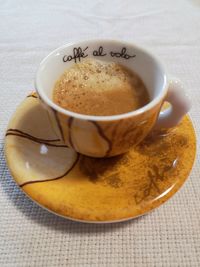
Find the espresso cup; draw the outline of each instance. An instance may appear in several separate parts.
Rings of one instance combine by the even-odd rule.
[[[184,93],[182,85],[179,80],[168,78],[161,63],[152,55],[144,49],[133,44],[122,41],[106,40],[89,40],[77,43],[67,44],[55,50],[51,53],[41,62],[36,75],[35,84],[36,89],[43,105],[47,109],[52,126],[59,138],[69,147],[82,154],[93,157],[109,157],[121,154],[126,152],[145,138],[153,128],[168,128],[173,127],[179,123],[181,119],[188,111],[190,107],[190,102]],[[138,74],[143,81],[149,93],[150,99],[148,104],[136,110],[123,114],[108,116],[97,116],[80,114],[64,109],[56,104],[52,100],[52,93],[55,83],[67,68],[85,59],[86,58],[101,59],[104,61],[119,63]],[[161,112],[161,109],[165,101],[169,102],[169,107]]]

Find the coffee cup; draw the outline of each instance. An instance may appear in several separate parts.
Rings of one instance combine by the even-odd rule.
[[[93,157],[112,157],[124,153],[142,141],[153,129],[170,128],[176,126],[190,109],[190,103],[188,97],[185,95],[182,84],[178,79],[170,79],[166,73],[163,66],[159,60],[146,50],[133,44],[122,41],[108,40],[91,40],[80,42],[67,44],[53,51],[41,62],[36,75],[35,84],[36,89],[42,104],[47,110],[52,127],[60,139],[68,146],[82,154]],[[80,114],[63,108],[56,104],[52,100],[52,94],[55,83],[66,69],[70,68],[74,64],[80,62],[86,58],[101,59],[105,61],[118,63],[135,72],[143,81],[149,93],[150,99],[149,103],[138,109],[127,113],[109,116],[99,116]],[[170,103],[168,108],[162,111],[160,111],[165,101]]]

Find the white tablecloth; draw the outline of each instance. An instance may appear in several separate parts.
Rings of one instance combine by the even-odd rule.
[[[114,0],[110,1],[94,0],[76,1],[50,0],[46,1],[0,0],[0,132],[1,144],[0,167],[0,266],[27,266],[123,266],[200,266],[200,159],[198,155],[192,172],[186,184],[170,201],[150,214],[128,222],[108,225],[91,225],[72,222],[55,216],[42,209],[28,199],[19,189],[12,180],[5,162],[3,148],[5,130],[9,119],[17,106],[30,91],[34,89],[33,82],[36,70],[42,58],[55,48],[65,43],[90,38],[106,38],[121,39],[133,42],[146,47],[161,58],[170,73],[180,78],[184,83],[193,103],[193,108],[190,113],[196,128],[197,136],[200,138],[200,0],[159,0]]]

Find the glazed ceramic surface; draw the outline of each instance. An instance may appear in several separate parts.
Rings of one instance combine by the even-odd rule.
[[[37,95],[33,93],[26,98],[14,114],[8,126],[5,143],[5,150],[8,166],[16,182],[29,197],[40,205],[57,214],[71,219],[89,222],[108,222],[121,221],[142,215],[159,206],[173,195],[182,185],[188,176],[194,162],[196,147],[195,133],[190,119],[187,115],[178,126],[168,131],[161,131],[153,132],[139,145],[125,154],[111,158],[98,159],[80,155],[63,143],[57,133],[52,128],[50,119],[47,112],[41,105]]]
[[[177,79],[167,79],[165,71],[161,63],[152,55],[147,51],[133,44],[122,41],[106,40],[89,40],[72,44],[67,44],[55,50],[46,57],[41,63],[38,69],[35,81],[35,87],[44,106],[48,110],[52,125],[64,143],[78,152],[85,155],[93,157],[110,157],[118,155],[128,151],[144,139],[154,126],[158,128],[167,128],[176,125],[188,111],[190,107],[189,99],[185,97],[182,85]],[[52,91],[56,82],[64,72],[73,64],[79,63],[86,58],[90,58],[122,64],[137,73],[143,81],[149,93],[150,99],[148,104],[134,111],[128,113],[111,116],[96,116],[80,114],[64,109],[57,105],[52,100]],[[169,101],[172,107],[161,114],[159,113],[164,101]]]

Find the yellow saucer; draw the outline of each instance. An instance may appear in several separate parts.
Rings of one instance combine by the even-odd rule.
[[[138,147],[123,155],[112,158],[102,159],[95,159],[80,155],[73,150],[63,145],[54,132],[51,127],[47,112],[40,104],[36,94],[32,94],[26,98],[16,111],[9,124],[5,142],[5,150],[8,166],[16,182],[29,197],[43,207],[59,215],[70,219],[87,222],[111,222],[127,220],[144,214],[159,206],[171,197],[183,184],[188,176],[194,161],[196,149],[196,142],[194,130],[190,120],[187,115],[178,126],[168,131],[153,133],[141,143]]]

